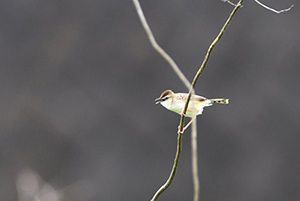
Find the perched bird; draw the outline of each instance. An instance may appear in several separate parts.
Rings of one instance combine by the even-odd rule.
[[[171,90],[165,90],[160,96],[159,98],[155,99],[155,104],[159,104],[159,103],[167,109],[181,115],[183,111],[188,95],[187,93],[175,93]],[[214,99],[208,99],[204,97],[197,95],[193,95],[189,103],[185,116],[192,118],[190,122],[185,126],[183,131],[190,125],[197,115],[198,115],[202,114],[204,107],[206,107],[210,106],[214,103],[223,104],[227,104],[229,103],[229,99],[218,98]]]

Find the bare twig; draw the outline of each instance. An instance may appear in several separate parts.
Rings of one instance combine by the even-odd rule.
[[[192,157],[192,168],[194,192],[194,201],[198,201],[200,196],[200,185],[198,173],[198,162],[197,140],[197,124],[195,119],[192,124],[192,133],[191,137]]]
[[[151,44],[156,51],[167,61],[178,76],[188,89],[190,88],[191,84],[182,72],[175,62],[159,45],[156,41],[154,36],[151,30],[143,13],[142,9],[138,0],[133,0],[135,6],[139,17],[142,24],[147,34]]]
[[[238,9],[242,6],[243,0],[240,0],[236,5],[232,12],[219,33],[215,39],[210,46],[205,56],[205,58],[195,76],[193,80],[185,106],[183,113],[184,114],[186,113],[188,106],[189,103],[194,90],[193,90],[196,84],[199,77],[206,66],[207,63],[210,57],[212,51],[215,46],[220,40],[226,30],[229,26],[234,16]],[[192,167],[193,171],[194,193],[194,201],[198,201],[199,200],[200,188],[200,184],[198,175],[197,154],[197,138],[196,125],[196,121],[194,121],[192,125],[193,125],[192,130]],[[181,115],[179,132],[177,132],[183,134],[183,129],[185,117],[184,115]]]
[[[189,94],[187,101],[186,101],[184,109],[183,114],[187,111],[188,105],[191,98],[193,89],[196,85],[198,79],[205,67],[208,61],[212,51],[215,46],[220,40],[226,30],[229,26],[231,21],[232,21],[233,17],[240,7],[242,6],[243,0],[240,0],[235,6],[226,22],[217,36],[208,49],[204,59],[199,69],[194,78]],[[198,201],[199,200],[200,188],[200,184],[198,174],[197,152],[197,135],[192,133],[192,165],[193,171],[194,191],[194,201]],[[180,124],[180,131],[182,131],[184,123],[184,115],[181,115]],[[192,131],[196,130],[196,122],[195,120],[193,124]]]
[[[254,1],[257,3],[268,10],[269,10],[278,14],[280,13],[289,11],[294,5],[291,5],[289,8],[280,10],[279,11],[269,7],[257,0]]]
[[[185,114],[187,110],[188,105],[190,101],[192,93],[192,91],[196,84],[199,77],[206,66],[212,51],[215,46],[220,40],[226,30],[229,26],[234,16],[237,11],[242,5],[243,0],[240,0],[236,5],[226,22],[215,39],[211,44],[200,67],[195,76],[192,83],[188,97],[186,102],[185,107],[183,111],[183,114]],[[183,115],[181,115],[180,126],[180,132],[184,131],[183,130],[185,116]]]
[[[178,133],[177,144],[177,148],[176,155],[175,157],[173,166],[170,174],[168,179],[157,191],[152,198],[151,201],[156,201],[161,194],[169,187],[173,180],[175,176],[177,170],[180,157],[182,149],[182,139],[183,135],[179,134]]]
[[[236,6],[236,4],[228,0],[221,0],[221,1],[228,3],[233,6]]]

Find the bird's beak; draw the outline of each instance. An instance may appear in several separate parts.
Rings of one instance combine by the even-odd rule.
[[[155,100],[155,104],[159,104],[161,102],[161,98],[156,98]]]

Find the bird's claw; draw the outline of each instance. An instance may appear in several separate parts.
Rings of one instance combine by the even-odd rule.
[[[182,135],[184,133],[185,129],[184,127],[182,131],[181,132],[180,126],[178,126],[178,130],[177,133]]]

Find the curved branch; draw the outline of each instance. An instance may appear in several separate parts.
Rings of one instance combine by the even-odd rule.
[[[193,91],[199,77],[206,66],[207,63],[210,57],[212,51],[216,44],[218,43],[225,32],[226,30],[229,26],[234,16],[238,9],[242,6],[243,0],[240,0],[236,5],[224,25],[215,39],[211,44],[200,67],[195,76],[193,80],[192,85],[190,89],[188,97],[184,107],[183,114],[185,114],[187,110],[188,106],[189,103],[191,98],[192,92]],[[185,117],[184,115],[181,115],[180,125],[180,129],[179,132],[183,133],[183,129]]]
[[[183,114],[185,114],[187,110],[191,97],[194,91],[194,88],[196,84],[199,77],[206,66],[207,63],[210,57],[212,51],[215,46],[220,40],[226,30],[229,26],[235,14],[240,7],[242,7],[243,0],[240,0],[235,6],[229,17],[217,36],[210,46],[205,57],[205,58],[196,74],[193,80],[192,85],[189,92],[188,98],[185,104],[184,111],[183,109]],[[193,173],[194,193],[194,201],[198,201],[199,200],[200,188],[200,184],[198,174],[197,153],[197,136],[196,125],[196,121],[194,121],[192,125],[192,169]],[[178,135],[183,134],[183,129],[185,117],[184,115],[181,115],[179,130]]]
[[[174,162],[171,173],[170,173],[169,177],[165,183],[159,188],[152,198],[151,201],[156,201],[161,194],[169,187],[173,180],[175,176],[177,170],[180,157],[182,150],[182,139],[183,135],[179,134],[178,135],[177,142],[177,146],[176,155],[174,161]]]
[[[289,8],[280,10],[278,11],[274,9],[269,7],[257,0],[254,1],[266,9],[276,13],[279,14],[280,13],[289,11],[294,5],[291,5]]]
[[[135,6],[139,17],[142,24],[147,34],[151,44],[156,51],[167,61],[178,76],[188,89],[190,88],[191,84],[182,72],[175,62],[160,46],[156,41],[154,36],[151,30],[143,13],[142,9],[138,0],[133,0]]]

